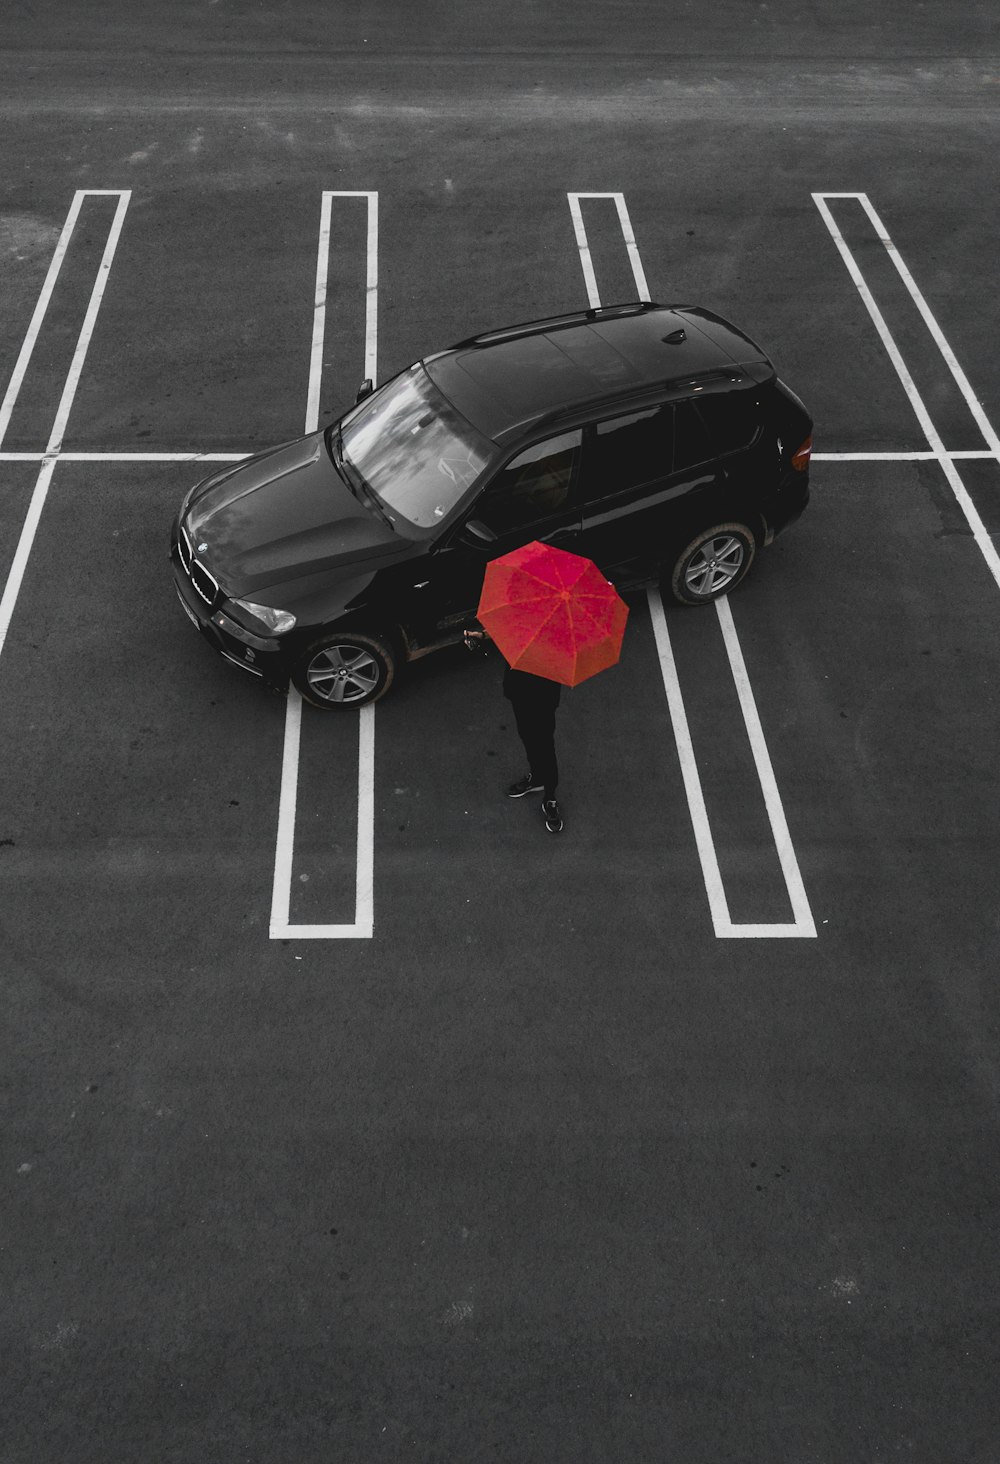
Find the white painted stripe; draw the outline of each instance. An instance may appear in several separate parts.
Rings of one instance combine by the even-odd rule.
[[[776,848],[792,909],[797,935],[816,938],[816,930],[785,816],[750,681],[727,597],[723,597],[714,602],[722,632]],[[766,933],[771,927],[758,925],[751,928],[757,933]],[[734,933],[745,934],[749,927],[737,927]]]
[[[0,602],[0,655],[3,650],[43,507],[45,502],[104,292],[131,194],[125,190],[116,191],[119,200],[55,416],[48,443]],[[102,195],[113,192],[101,190]]]
[[[53,455],[61,462],[112,462],[117,461],[130,462],[221,462],[242,461],[254,453],[186,452],[131,452],[71,451],[63,450]],[[50,455],[43,451],[31,452],[12,452],[0,451],[0,461],[40,462]]]
[[[993,455],[1000,460],[1000,439],[984,411],[956,357],[882,221],[865,193],[854,195],[861,204],[922,317],[962,394]]]
[[[618,193],[614,195],[621,228],[638,293],[639,301],[650,302],[650,296],[643,268],[636,244],[634,233],[625,203],[624,194]]]
[[[372,191],[368,195],[368,212],[366,289],[365,377],[377,384],[378,277],[377,265],[378,257],[378,194]]]
[[[927,449],[918,451],[826,453],[813,451],[811,461],[918,461],[935,460],[935,454]],[[990,456],[987,452],[983,456]]]
[[[290,913],[290,896],[294,843],[301,719],[301,699],[294,687],[290,687],[287,695],[275,855],[270,922],[270,932],[273,938],[276,927],[287,927]]]
[[[664,686],[690,815],[716,937],[728,936],[733,928],[711,832],[701,783],[661,598],[658,589],[649,589],[647,596]]]
[[[570,193],[567,195],[588,298],[588,303],[591,309],[600,308],[600,298],[580,205],[580,197],[610,196],[589,194],[585,195]]]
[[[358,924],[297,924],[288,925],[272,924],[269,930],[269,939],[306,939],[369,938],[373,935],[371,928]]]
[[[317,429],[319,416],[327,297],[327,286],[331,217],[331,193],[325,190],[322,195],[320,224],[314,297],[312,341],[304,432],[309,433]]]
[[[883,452],[812,452],[812,461],[933,461],[938,459],[940,454],[930,450]],[[990,449],[948,451],[944,455],[953,460],[993,460],[995,455]]]
[[[0,408],[0,445],[3,441],[43,322],[87,190],[79,190],[75,194],[49,266],[43,286],[31,318]]]
[[[359,716],[358,793],[356,900],[355,921],[359,934],[372,935],[374,922],[374,790],[375,768],[375,708],[370,704],[360,709]]]
[[[921,396],[903,360],[899,349],[851,251],[840,231],[826,201],[828,197],[844,197],[859,201],[865,196],[858,194],[830,194],[814,193],[812,196],[893,365],[927,439],[956,498],[996,584],[1000,589],[1000,558],[978,512],[946,450]]]
[[[287,701],[269,938],[296,939],[372,938],[373,930],[374,886],[374,706],[367,706],[359,710],[358,807],[356,854],[355,921],[349,924],[290,924],[290,910],[301,729],[301,697],[290,687]],[[365,339],[364,375],[377,382],[378,195],[375,191],[328,191],[323,192],[318,244],[305,432],[317,430],[321,395],[333,198],[363,198],[367,200]]]

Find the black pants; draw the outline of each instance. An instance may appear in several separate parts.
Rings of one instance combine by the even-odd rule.
[[[533,782],[542,782],[544,799],[554,798],[558,781],[558,768],[554,744],[555,710],[547,708],[523,708],[514,703],[513,707],[518,733],[525,749]]]

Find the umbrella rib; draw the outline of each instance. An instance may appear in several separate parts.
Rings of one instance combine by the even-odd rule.
[[[540,621],[531,637],[520,650],[517,658],[521,659],[547,627],[552,619],[565,603],[560,599],[554,605],[545,619]]]
[[[581,615],[585,616],[600,636],[605,637],[612,633],[612,628],[597,619],[583,602],[582,597],[571,602],[574,611],[579,611]],[[607,602],[601,600],[602,605]]]
[[[600,623],[583,602],[583,597],[578,597],[569,602],[573,613],[578,612],[587,618],[590,622],[600,633],[605,634],[607,633],[606,627]],[[607,602],[601,601],[602,604]]]

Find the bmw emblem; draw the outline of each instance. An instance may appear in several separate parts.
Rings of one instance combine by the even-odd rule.
[[[209,548],[208,544],[203,542],[197,546],[197,552],[201,553],[204,552]]]

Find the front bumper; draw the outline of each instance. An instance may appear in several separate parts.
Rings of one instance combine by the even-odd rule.
[[[220,605],[208,603],[195,587],[180,558],[176,527],[171,538],[170,559],[176,593],[186,615],[215,651],[231,663],[257,677],[278,690],[287,690],[289,683],[287,655],[278,638],[256,636],[242,628],[226,614],[225,601]]]

